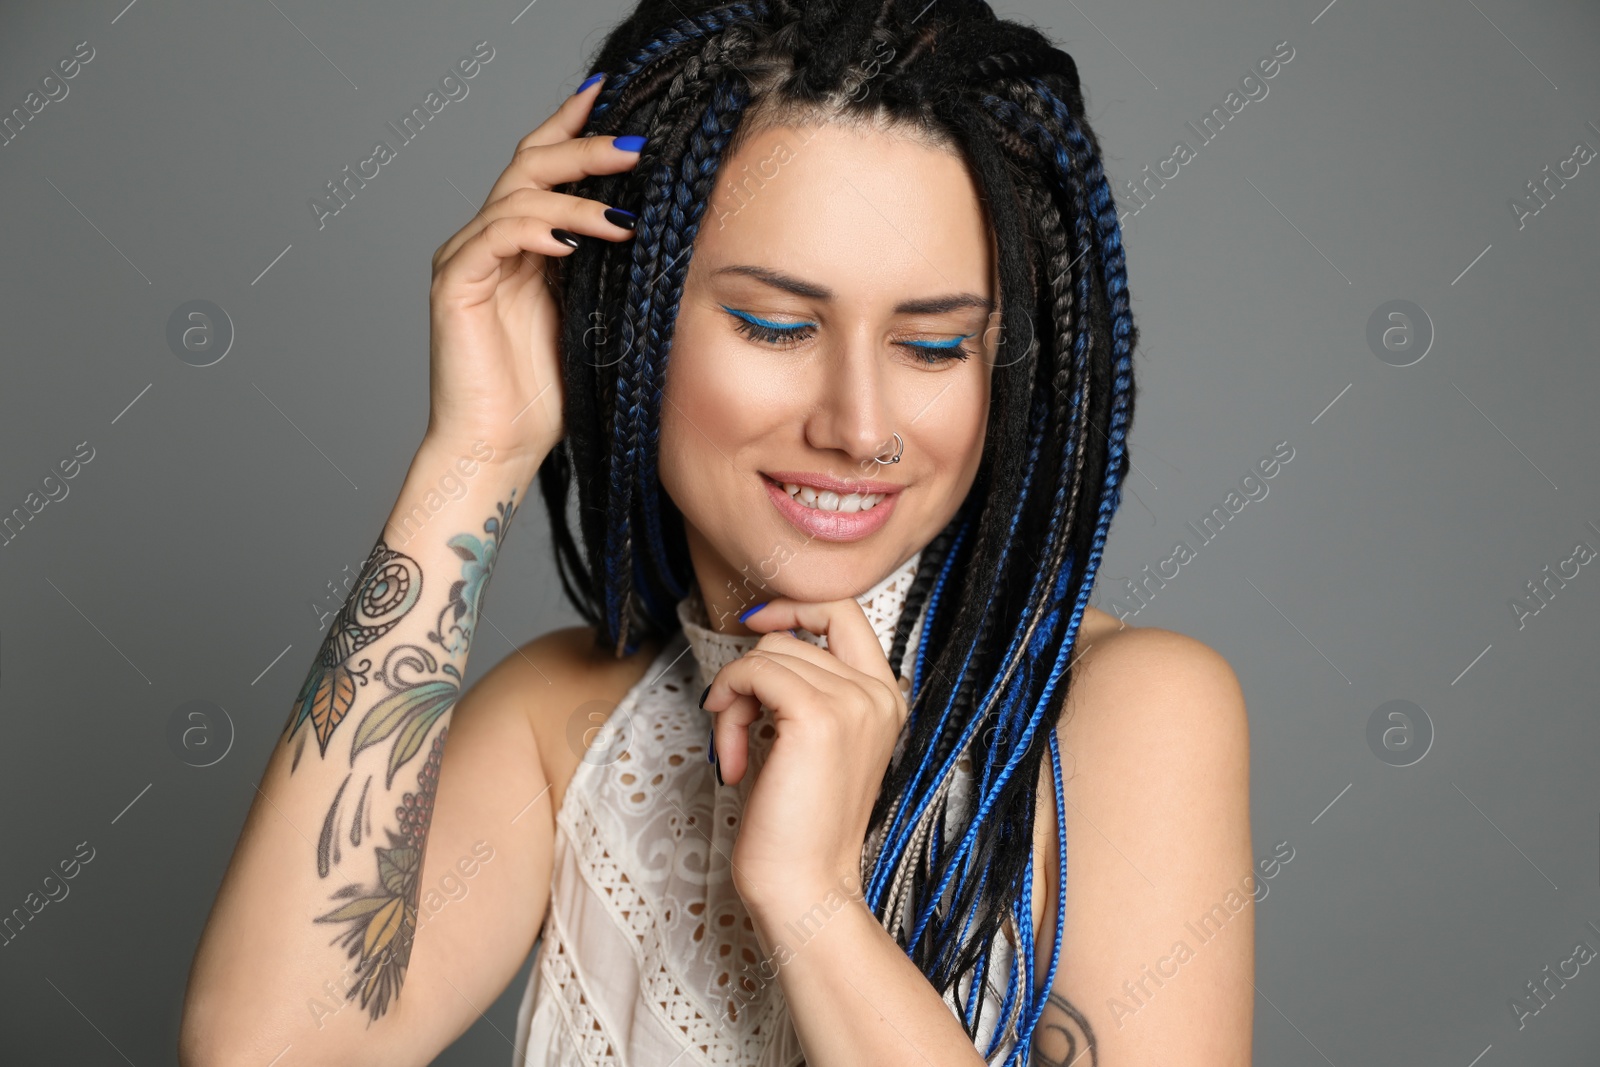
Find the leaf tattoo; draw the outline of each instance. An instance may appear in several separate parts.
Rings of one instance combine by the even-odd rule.
[[[367,711],[352,740],[351,763],[362,750],[394,736],[385,778],[386,787],[392,786],[395,772],[415,755],[434,722],[451,708],[461,694],[462,678],[454,663],[445,662],[441,667],[431,651],[418,645],[403,645],[392,650],[378,675],[393,691]],[[485,539],[465,533],[456,535],[447,543],[463,561],[462,578],[453,583],[433,631],[426,636],[448,654],[466,653],[475,632],[485,590],[516,507],[514,502],[497,503],[497,515],[484,520]],[[401,674],[411,670],[423,672],[424,676],[414,681],[406,681]]]
[[[322,755],[326,755],[329,739],[353,704],[358,683],[364,686],[370,661],[363,660],[358,670],[349,665],[355,654],[390,631],[418,603],[422,588],[422,572],[413,558],[389,549],[380,537],[362,568],[353,593],[341,608],[298,695],[285,728],[285,739],[292,738],[302,723],[311,720]]]
[[[364,567],[354,595],[340,611],[296,703],[285,734],[292,738],[301,722],[311,720],[324,758],[333,731],[353,705],[357,688],[376,680],[388,691],[363,714],[351,737],[350,766],[366,750],[391,741],[384,771],[384,788],[392,788],[397,772],[421,751],[435,724],[454,706],[464,687],[457,660],[468,653],[489,579],[516,508],[514,491],[483,524],[485,538],[462,532],[446,542],[462,561],[462,577],[450,586],[443,609],[426,639],[444,655],[422,644],[397,643],[384,652],[382,666],[374,670],[370,658],[351,664],[355,655],[394,627],[419,601],[423,578],[416,562],[379,541]],[[438,731],[417,774],[417,792],[406,792],[396,812],[399,831],[385,829],[389,847],[373,847],[378,884],[368,887],[349,884],[331,894],[340,905],[314,921],[348,925],[335,939],[354,961],[358,979],[347,992],[347,1000],[358,997],[373,1021],[384,1014],[402,986],[416,929],[420,876],[448,724]],[[341,838],[358,847],[363,833],[371,837],[372,777],[367,775],[345,836],[341,811],[354,772],[341,783],[324,820],[317,850],[318,873],[325,878],[339,866]]]
[[[382,1017],[403,983],[416,928],[421,864],[432,814],[444,744],[449,725],[440,729],[418,774],[418,791],[404,793],[402,805],[396,809],[401,832],[387,831],[390,846],[376,848],[378,884],[327,914],[316,917],[317,922],[348,923],[347,929],[336,938],[355,962],[357,979],[346,992],[347,999],[360,998],[360,1006],[368,1010],[370,1021]]]

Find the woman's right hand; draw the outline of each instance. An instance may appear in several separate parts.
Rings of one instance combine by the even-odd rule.
[[[620,242],[634,236],[632,228],[606,220],[607,204],[551,191],[553,186],[589,175],[619,173],[636,165],[640,154],[616,147],[611,136],[578,137],[602,85],[600,81],[572,97],[519,144],[512,161],[493,186],[481,211],[435,252],[430,297],[430,414],[426,439],[462,451],[481,440],[494,449],[496,460],[539,462],[564,436],[560,309],[546,274],[556,268],[548,260],[574,250],[559,238],[561,232]],[[612,216],[632,223],[632,215],[617,212]]]

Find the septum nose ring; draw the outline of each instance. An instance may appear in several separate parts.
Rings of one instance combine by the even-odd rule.
[[[897,446],[896,451],[893,457],[887,460],[874,457],[874,462],[885,465],[893,463],[898,463],[903,452],[903,439],[896,431],[893,435]]]

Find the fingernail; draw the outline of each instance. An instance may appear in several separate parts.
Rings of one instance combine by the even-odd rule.
[[[550,233],[555,239],[568,246],[575,249],[579,246],[579,240],[578,236],[564,229],[558,228],[553,228]]]
[[[708,684],[699,699],[699,706],[703,709],[711,688],[711,685]]]
[[[787,632],[792,636],[798,637],[796,630],[791,628]]]
[[[604,213],[605,219],[613,224],[627,229],[631,231],[635,229],[638,218],[635,214],[619,208],[607,208]]]
[[[715,772],[719,786],[724,786],[725,784],[720,769],[720,758],[718,757],[713,763]]]
[[[715,763],[714,734],[714,728],[708,731],[708,744],[707,759],[708,763]]]
[[[573,95],[579,95],[597,82],[603,79],[606,75],[602,72],[593,75],[584,81],[575,91]]]
[[[627,152],[639,152],[648,140],[642,135],[625,135],[614,138],[614,147]]]
[[[739,621],[743,623],[751,616],[769,603],[770,601],[755,605],[738,616]]]

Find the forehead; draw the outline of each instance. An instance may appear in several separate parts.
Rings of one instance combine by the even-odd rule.
[[[772,127],[751,136],[723,163],[696,240],[694,266],[715,268],[729,263],[757,262],[825,285],[846,297],[896,297],[915,292],[965,290],[992,296],[993,242],[978,188],[965,160],[953,151],[880,130],[824,125]]]

